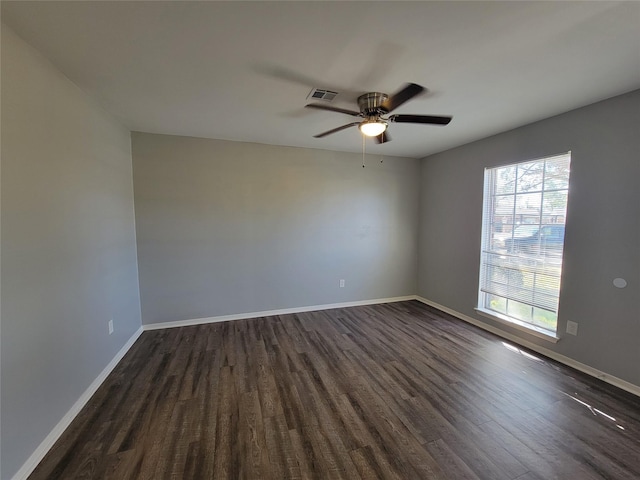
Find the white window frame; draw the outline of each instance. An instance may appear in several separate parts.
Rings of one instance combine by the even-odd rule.
[[[571,159],[571,151],[563,154],[485,169],[481,253],[477,311],[482,315],[528,333],[554,342],[558,340],[557,319],[564,246],[564,235],[559,245],[544,242],[543,232],[552,228],[543,228],[550,224],[556,233],[560,224],[564,230],[569,190],[569,170]],[[526,214],[526,225],[520,232],[533,231],[536,240],[527,239],[524,243],[519,236],[517,219],[522,219],[525,211],[517,205],[540,196],[538,213]],[[533,187],[519,191],[519,186],[520,170],[529,167],[525,172],[530,171],[532,164],[543,172],[539,188]],[[513,191],[499,191],[498,172],[504,172],[513,169]],[[567,165],[566,178],[548,176],[548,165],[563,164]],[[562,196],[565,200],[561,207],[552,211],[545,199],[554,194]],[[504,216],[510,223],[506,225],[500,224],[500,204],[513,204],[512,213]],[[496,233],[498,226],[505,227],[509,233]],[[554,314],[556,319],[555,330],[550,327]],[[563,182],[560,186],[551,182],[554,178]],[[526,307],[530,307],[529,318],[525,315]],[[561,223],[548,223],[555,222],[559,218],[563,219]],[[526,246],[522,252],[517,248]]]

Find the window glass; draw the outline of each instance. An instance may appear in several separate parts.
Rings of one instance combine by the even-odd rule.
[[[557,156],[494,168],[485,170],[485,187],[478,308],[489,313],[496,313],[502,318],[531,326],[554,334],[557,329],[557,319],[568,194],[571,152]]]

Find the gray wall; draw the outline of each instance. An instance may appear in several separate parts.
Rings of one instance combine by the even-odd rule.
[[[1,228],[1,294],[2,312],[1,363],[2,479],[10,479],[141,325],[137,278],[130,133],[110,118],[36,52],[2,25],[1,125],[2,129]],[[114,319],[115,333],[109,337],[107,323],[110,318]]]
[[[483,168],[572,150],[573,156],[559,330],[563,333],[568,319],[580,322],[579,336],[566,336],[556,346],[514,330],[510,332],[640,386],[640,196],[637,184],[640,173],[640,91],[625,95],[418,161],[400,158],[370,159],[363,170],[360,155],[140,133],[132,133],[138,248],[136,253],[130,134],[47,62],[2,25],[2,53],[1,301],[2,307],[1,369],[1,478],[10,478],[141,325],[140,295],[144,324],[407,295],[418,292],[428,299],[497,327],[492,321],[476,316]],[[610,282],[619,275],[629,282],[627,289],[615,289]],[[115,334],[107,334],[107,320],[115,321]],[[141,277],[138,294],[138,263]]]
[[[422,159],[419,291],[421,296],[627,381],[640,386],[640,187],[640,90]],[[555,345],[498,324],[474,313],[477,299],[484,168],[565,152],[572,150],[572,160],[558,331],[563,338]],[[579,323],[578,337],[565,334],[568,319]],[[624,289],[615,288],[611,281],[617,277],[625,278],[629,285]]]
[[[315,150],[173,136],[132,133],[134,184],[143,324],[415,294],[417,287],[417,250],[419,183],[419,160],[371,157],[363,169],[361,155]],[[339,279],[346,279],[346,288],[339,288]]]

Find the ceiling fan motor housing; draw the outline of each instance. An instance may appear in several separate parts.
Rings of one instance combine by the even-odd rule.
[[[366,117],[370,117],[377,116],[384,111],[381,108],[382,103],[389,98],[386,94],[378,92],[371,92],[361,95],[358,99],[358,104],[361,111]]]

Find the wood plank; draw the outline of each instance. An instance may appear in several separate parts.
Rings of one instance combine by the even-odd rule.
[[[640,399],[519,347],[416,301],[293,314],[144,332],[32,474],[30,480],[82,479],[119,480],[199,479],[268,480],[297,479],[375,479],[408,480],[438,479],[545,480],[576,478],[584,479],[640,479]]]

